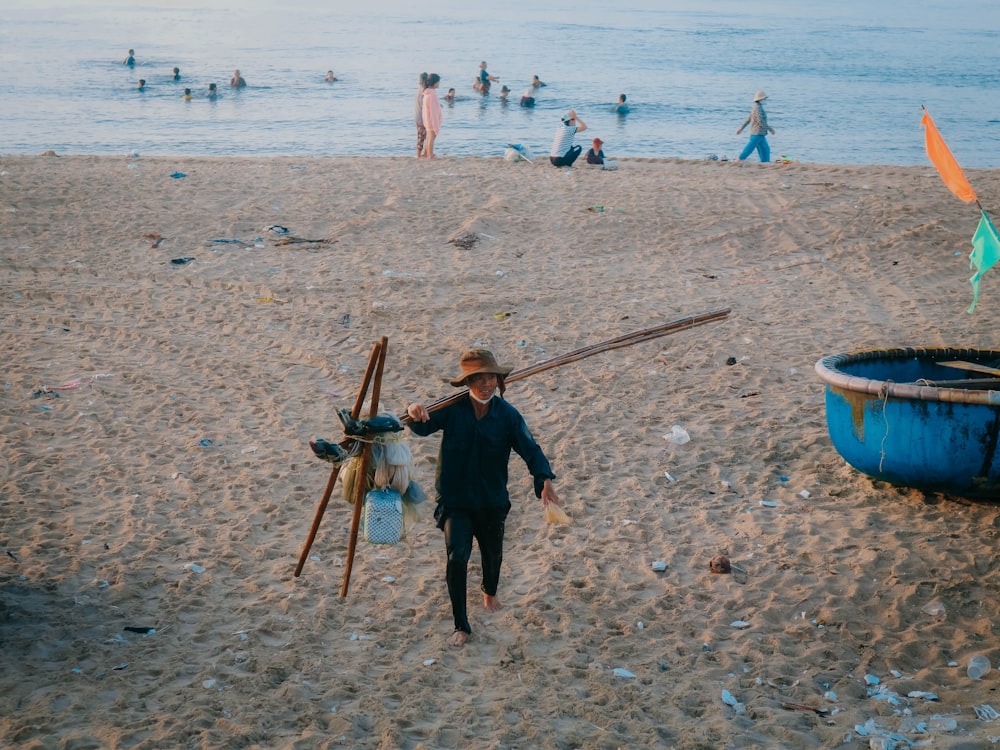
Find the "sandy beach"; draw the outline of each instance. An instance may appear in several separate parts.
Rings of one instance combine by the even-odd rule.
[[[979,652],[997,663],[999,505],[877,483],[846,465],[827,436],[822,387],[812,368],[820,357],[871,346],[998,346],[1000,275],[987,274],[973,315],[968,252],[979,212],[948,193],[934,168],[626,159],[615,172],[486,158],[141,158],[38,155],[0,158],[0,349],[4,362],[0,392],[0,746],[16,748],[311,748],[535,750],[869,748],[871,736],[894,733],[900,747],[987,748],[1000,744],[1000,722],[978,718],[974,707],[1000,708],[997,670],[972,681],[965,666]],[[507,392],[549,457],[571,525],[547,525],[522,462],[514,456],[499,614],[472,606],[473,636],[461,651],[447,646],[452,620],[444,580],[444,543],[428,511],[397,546],[358,544],[347,597],[341,597],[352,509],[337,487],[300,578],[292,575],[331,471],[307,441],[343,437],[336,411],[353,405],[374,342],[389,339],[380,403],[392,413],[450,394],[462,350],[483,345],[515,369],[639,329],[729,307],[726,319],[548,371],[511,385]],[[417,481],[432,496],[438,439],[409,436]],[[1000,170],[967,172],[987,211],[1000,216]],[[707,562],[724,553],[739,569],[712,575]],[[664,439],[676,424],[691,436],[682,446]],[[477,604],[478,556],[470,571],[470,603]]]

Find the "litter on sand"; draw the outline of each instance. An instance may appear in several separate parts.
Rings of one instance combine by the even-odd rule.
[[[680,445],[686,444],[690,440],[690,436],[684,428],[679,425],[673,425],[670,432],[663,435],[664,439],[673,444]]]

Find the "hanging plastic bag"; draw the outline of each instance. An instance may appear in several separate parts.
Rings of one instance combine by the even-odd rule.
[[[567,524],[571,523],[571,519],[557,503],[550,502],[544,506],[544,513],[546,522],[550,524]]]

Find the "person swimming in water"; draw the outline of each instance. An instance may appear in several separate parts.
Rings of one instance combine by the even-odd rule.
[[[234,88],[242,88],[247,86],[246,82],[243,78],[239,69],[236,69],[230,81],[229,85]]]
[[[122,61],[123,64],[129,66],[134,66],[135,64],[134,49],[129,49],[126,57]]]
[[[335,76],[333,70],[328,70],[325,79],[326,82],[334,82],[338,80]]]
[[[186,102],[192,100],[191,88],[185,88],[184,91],[183,98]]]

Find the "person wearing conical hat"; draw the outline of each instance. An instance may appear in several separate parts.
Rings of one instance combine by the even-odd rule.
[[[454,620],[454,629],[448,644],[458,648],[463,647],[472,632],[467,609],[467,572],[474,538],[480,548],[483,575],[481,589],[486,610],[495,611],[501,608],[498,591],[503,552],[505,521],[511,507],[508,489],[508,466],[512,450],[522,457],[534,481],[534,492],[544,505],[560,503],[551,483],[556,478],[548,461],[517,409],[504,399],[505,379],[512,368],[500,365],[489,350],[473,349],[464,353],[460,361],[460,375],[450,380],[452,386],[469,388],[466,397],[432,412],[417,402],[407,407],[410,431],[422,437],[442,430],[436,481],[437,504],[434,515],[438,526],[444,533],[447,558],[446,579]]]
[[[768,125],[766,113],[763,107],[763,103],[768,97],[764,91],[757,91],[754,97],[754,102],[750,114],[737,131],[738,136],[749,124],[750,130],[750,138],[737,160],[744,161],[754,150],[758,152],[761,162],[766,163],[770,161],[770,148],[766,138],[768,133],[774,134],[775,130]]]

